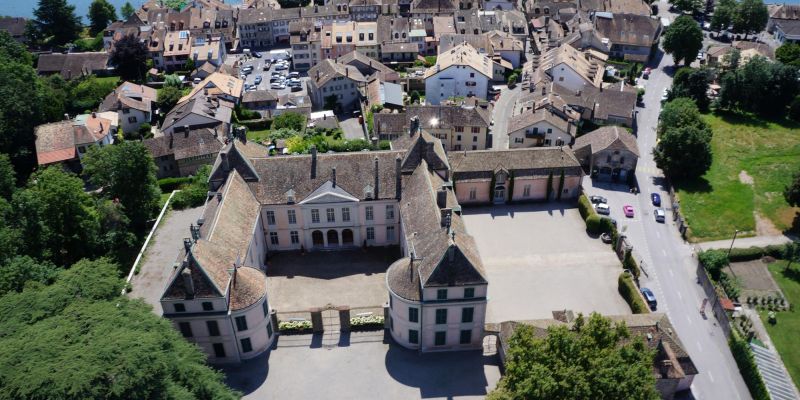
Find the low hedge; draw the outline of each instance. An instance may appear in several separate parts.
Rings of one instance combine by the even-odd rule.
[[[630,307],[632,312],[635,314],[640,314],[649,313],[649,309],[640,295],[630,275],[623,272],[618,279],[618,290],[620,294]]]
[[[585,194],[581,194],[578,200],[578,207],[581,217],[585,220],[591,215],[595,215],[596,213],[589,200]]]
[[[360,331],[377,330],[384,329],[384,318],[381,316],[361,316],[357,317],[351,317],[350,322],[351,331]]]
[[[262,119],[258,120],[253,120],[239,121],[238,125],[244,126],[251,130],[266,130],[271,128],[272,123],[272,119]]]
[[[602,230],[603,224],[602,220],[599,215],[594,214],[588,216],[585,220],[587,232],[591,234],[599,234],[603,232]]]
[[[746,248],[732,248],[729,255],[729,261],[733,262],[754,260],[759,259],[765,256],[770,256],[776,258],[780,258],[782,257],[786,247],[785,245],[771,245],[764,247],[758,247],[754,246]]]
[[[729,342],[729,346],[743,378],[754,400],[766,400],[771,399],[769,395],[762,377],[758,370],[748,342],[739,336],[737,330],[732,330]]]
[[[637,280],[640,276],[640,269],[637,262],[632,255],[631,249],[627,249],[623,258],[623,267],[631,272]]]
[[[190,177],[173,177],[171,178],[165,178],[158,180],[158,184],[162,192],[163,193],[167,193],[171,192],[176,189],[178,189],[181,185],[188,184],[192,181]]]
[[[279,331],[282,335],[303,334],[311,333],[312,329],[312,322],[305,320],[303,321],[279,321],[278,326]]]

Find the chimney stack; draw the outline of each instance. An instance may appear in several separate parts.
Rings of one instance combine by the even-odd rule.
[[[169,136],[169,148],[172,149],[173,147],[173,142],[174,138],[173,131],[170,131]]]
[[[438,208],[442,209],[446,208],[447,192],[445,188],[441,188],[437,191],[436,195],[436,199],[437,205]]]
[[[332,167],[332,176],[331,181],[332,179],[332,184],[333,188],[336,188],[336,167]]]
[[[377,156],[375,156],[374,159],[374,186],[375,198],[378,198],[379,192],[379,160]]]
[[[191,250],[192,244],[192,240],[189,238],[185,238],[183,239],[184,247],[187,253]]]
[[[220,152],[219,155],[221,159],[221,162],[224,173],[225,172],[229,171],[230,169],[227,152]]]
[[[194,298],[195,291],[191,274],[191,272],[188,268],[184,268],[181,272],[181,277],[182,277],[185,289],[186,298]]]
[[[93,111],[91,114],[92,119],[93,118],[97,118],[96,112]]]
[[[448,228],[448,230],[451,224],[452,209],[448,208],[441,208],[440,211],[440,219],[441,227]]]
[[[184,129],[184,137],[187,138],[188,138],[189,134],[189,130],[190,130],[188,125],[184,125],[183,127]]]
[[[317,150],[315,145],[310,146],[311,158],[311,174],[310,178],[312,179],[316,179],[317,157]]]
[[[400,201],[402,193],[402,189],[401,182],[402,184],[401,175],[401,168],[402,160],[399,155],[395,160],[396,176],[396,199]]]

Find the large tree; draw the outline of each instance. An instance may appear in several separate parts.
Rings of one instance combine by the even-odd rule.
[[[719,0],[714,7],[714,12],[710,24],[710,29],[719,33],[720,31],[727,30],[733,22],[733,18],[737,5],[736,0]]]
[[[580,315],[571,328],[564,326],[556,326],[548,328],[547,337],[539,338],[530,326],[519,325],[510,340],[506,371],[496,390],[489,394],[488,399],[494,400],[519,399],[533,400],[612,399],[658,399],[653,370],[654,354],[640,337],[633,338],[624,323],[614,324],[608,319],[597,314],[593,314],[586,320]]]
[[[166,86],[159,90],[157,95],[158,97],[157,102],[162,116],[169,112],[178,102],[183,95],[182,91],[180,88],[173,86]]]
[[[661,135],[667,130],[675,127],[688,126],[706,126],[702,120],[697,106],[692,99],[684,97],[676,98],[668,102],[663,106],[659,117],[658,134]]]
[[[696,104],[700,111],[707,111],[710,103],[707,93],[708,87],[712,80],[712,72],[707,69],[680,68],[674,76],[672,88],[669,93],[669,98],[673,99],[682,97],[691,98]]]
[[[130,34],[125,36],[116,42],[110,56],[109,60],[123,79],[140,81],[144,78],[144,74],[146,70],[146,62],[148,58],[148,51],[146,45],[139,40],[135,35]]]
[[[767,7],[762,0],[741,0],[737,6],[733,18],[733,27],[735,32],[744,34],[746,39],[748,34],[761,32],[765,27],[769,18]]]
[[[109,24],[117,19],[116,11],[113,5],[106,0],[93,0],[90,6],[89,11],[87,16],[90,22],[90,34],[93,36],[105,29]]]
[[[75,15],[75,6],[71,5],[65,0],[39,0],[38,7],[33,11],[35,18],[32,22],[32,28],[35,32],[36,36],[44,40],[49,44],[58,46],[73,42],[80,37],[82,26],[80,17]]]
[[[690,14],[702,11],[705,4],[702,0],[669,0],[669,3],[682,12]]]
[[[675,180],[696,178],[702,175],[710,168],[712,161],[711,139],[712,135],[710,129],[691,125],[668,128],[661,137],[657,147],[653,149],[654,158],[659,168],[661,168],[667,176]]]
[[[135,9],[132,4],[128,1],[126,1],[121,8],[120,11],[121,14],[123,19],[127,20],[129,17],[135,13]]]
[[[9,200],[16,189],[16,173],[10,159],[7,154],[0,153],[0,197]]]
[[[304,115],[298,113],[290,112],[286,112],[274,117],[273,122],[271,126],[273,130],[285,128],[300,132],[304,130],[306,123],[306,119]]]
[[[795,43],[787,41],[782,45],[776,49],[775,53],[776,59],[782,63],[787,65],[791,65],[795,67],[800,67],[800,44]]]
[[[131,300],[119,294],[124,282],[119,278],[117,266],[104,259],[92,261],[81,261],[61,273],[54,283],[48,286],[39,285],[0,297],[0,355],[0,397],[19,400],[52,398],[109,399],[236,399],[239,395],[224,385],[222,375],[205,365],[205,357],[196,346],[184,340],[168,321],[154,314],[151,307],[140,300]]]
[[[125,214],[130,220],[132,225],[137,228],[145,227],[147,221],[154,216],[158,209],[160,193],[156,177],[156,167],[151,155],[145,146],[139,142],[133,141],[126,141],[118,145],[101,147],[92,145],[83,160],[84,168],[84,173],[92,183],[103,189],[103,195],[113,200],[118,199],[122,206]]]
[[[682,61],[687,65],[691,63],[696,57],[702,47],[702,31],[697,22],[687,15],[681,15],[666,29],[664,36],[663,47],[665,51],[673,56],[676,66]]]
[[[719,104],[722,108],[737,109],[753,112],[766,117],[779,117],[785,115],[790,104],[800,89],[800,85],[797,68],[779,63],[771,62],[760,56],[755,56],[746,63],[735,70],[726,73],[722,76],[721,83],[722,88],[720,93]]]
[[[44,284],[49,284],[55,279],[59,270],[55,265],[49,262],[40,262],[28,256],[16,256],[0,266],[0,297],[10,292],[21,292],[28,282],[36,282]]]
[[[84,185],[81,179],[64,171],[58,167],[49,167],[32,175],[27,186],[14,194],[13,205],[15,215],[25,239],[24,245],[29,255],[40,257],[45,260],[49,260],[61,266],[66,266],[82,258],[95,254],[100,226],[100,222],[94,206],[94,200],[84,190]]]

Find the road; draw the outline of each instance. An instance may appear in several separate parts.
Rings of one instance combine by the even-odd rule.
[[[645,81],[646,90],[643,107],[637,112],[639,159],[636,174],[640,190],[640,195],[629,194],[625,185],[593,187],[589,181],[586,185],[588,193],[598,193],[607,196],[612,212],[612,217],[617,219],[621,230],[627,236],[644,267],[640,285],[652,289],[658,300],[658,311],[666,312],[699,371],[692,386],[692,395],[698,399],[749,399],[750,395],[730,352],[724,334],[711,313],[707,313],[708,319],[703,318],[698,310],[706,294],[697,282],[696,269],[697,262],[691,245],[683,241],[671,220],[671,212],[667,212],[667,223],[657,223],[653,217],[654,206],[650,203],[650,193],[656,192],[661,194],[663,208],[670,210],[669,197],[661,171],[657,168],[652,156],[652,149],[655,145],[661,92],[672,84],[670,74],[674,71],[672,56],[664,54],[656,57],[650,66],[653,70],[650,79]],[[634,206],[636,217],[628,220],[622,216],[621,207],[626,203]]]
[[[520,85],[516,85],[513,89],[503,88],[499,98],[495,103],[492,116],[494,124],[490,127],[491,143],[491,148],[497,150],[508,149],[508,136],[507,132],[508,122],[511,116],[513,108],[520,95]]]

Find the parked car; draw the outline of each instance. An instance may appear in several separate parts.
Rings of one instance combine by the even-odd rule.
[[[650,67],[646,67],[648,68],[645,68],[642,74],[642,76],[644,79],[648,79],[652,71]]]
[[[659,194],[657,193],[651,193],[651,197],[652,203],[654,206],[659,207],[661,206],[661,198]]]
[[[302,86],[300,85],[293,85],[295,86],[290,86],[291,91],[293,92],[302,91]]]
[[[654,211],[655,219],[658,222],[664,223],[665,221],[665,213],[664,209],[660,208],[659,208]]]
[[[702,51],[700,51],[697,56],[697,60],[703,60],[705,56],[705,53]]]
[[[288,74],[289,78],[295,78],[299,79],[300,75],[299,72],[294,71],[296,72],[291,72]]]
[[[612,238],[610,234],[606,233],[602,233],[600,237],[603,242],[609,244],[612,242]]]
[[[657,307],[657,302],[656,298],[653,293],[650,289],[645,287],[641,289],[641,292],[651,310],[655,311]]]
[[[284,64],[279,64],[281,63],[277,64],[276,63],[275,69],[279,71],[282,70],[287,70],[288,68],[288,66]]]
[[[281,90],[286,88],[286,86],[284,83],[280,82],[273,82],[270,87],[273,89]]]
[[[607,203],[607,199],[601,196],[590,196],[590,202],[593,204],[597,204],[601,203],[605,204]]]
[[[262,81],[262,77],[263,76],[260,75],[256,76],[256,77],[254,81],[255,85],[259,85]]]
[[[604,203],[598,203],[594,205],[595,211],[599,214],[605,215],[609,215],[610,213],[610,209],[608,205]]]
[[[624,205],[623,208],[624,215],[629,218],[635,217],[634,216],[634,210],[632,206],[630,205]]]
[[[258,58],[262,58],[262,55],[259,53],[255,51],[252,51],[251,55],[254,57]]]

